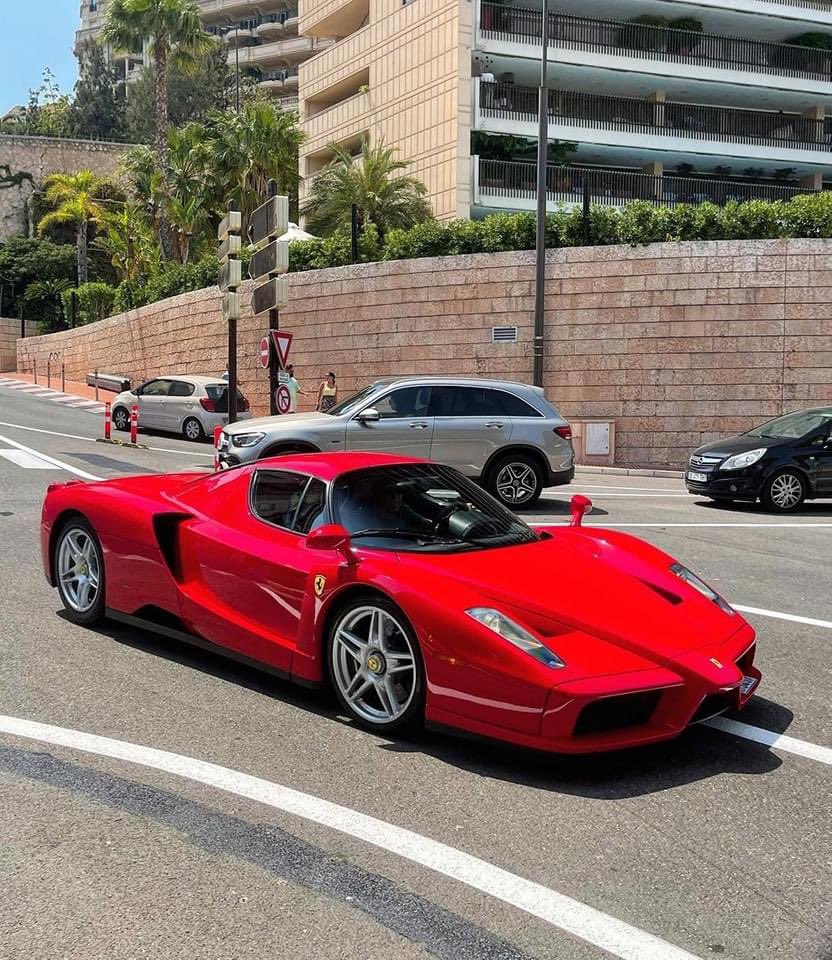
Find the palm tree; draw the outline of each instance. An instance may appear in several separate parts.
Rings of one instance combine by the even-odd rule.
[[[76,226],[77,274],[78,286],[88,281],[87,263],[88,231],[89,222],[101,219],[105,214],[100,202],[111,188],[107,180],[97,177],[88,169],[73,174],[57,173],[48,177],[45,182],[45,200],[55,208],[38,222],[38,231],[42,234],[53,225],[70,223]]]
[[[106,255],[115,271],[119,281],[134,287],[138,285],[142,277],[149,273],[153,265],[158,262],[159,252],[151,230],[146,221],[143,208],[134,201],[128,201],[119,208],[118,212],[108,212],[105,219],[98,224],[103,229],[93,242],[92,246]]]
[[[214,38],[202,28],[200,9],[192,0],[111,0],[102,36],[104,41],[121,50],[141,50],[146,41],[155,68],[155,105],[156,123],[154,145],[158,167],[166,179],[168,166],[168,67],[172,61],[183,73],[196,68],[200,56],[208,51],[215,42]],[[164,254],[169,257],[171,252],[169,230],[163,220],[161,227],[161,236]]]
[[[417,178],[399,173],[409,165],[407,161],[395,160],[393,148],[386,148],[382,141],[374,145],[364,139],[359,156],[353,157],[344,146],[330,144],[334,159],[313,180],[308,198],[301,211],[308,227],[314,233],[326,235],[349,223],[352,203],[357,205],[360,223],[373,222],[382,236],[392,228],[407,228],[432,217],[424,184]]]
[[[61,314],[61,298],[63,293],[72,287],[71,282],[65,279],[53,279],[31,282],[25,289],[23,299],[28,303],[40,304],[44,311],[43,322],[46,328],[43,332],[58,328]]]

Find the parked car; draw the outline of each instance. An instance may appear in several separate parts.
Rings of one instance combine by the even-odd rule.
[[[512,508],[531,505],[546,487],[569,483],[574,477],[574,454],[570,426],[546,398],[541,388],[508,381],[413,376],[378,380],[324,413],[307,413],[257,419],[225,428],[219,441],[219,461],[223,468],[286,453],[347,450],[366,450],[431,459],[457,468],[463,474],[479,481],[502,502]]]
[[[697,449],[690,458],[686,478],[687,489],[691,494],[704,495],[718,502],[753,501],[759,499],[768,510],[782,513],[794,511],[807,499],[832,498],[832,406],[798,411],[769,421],[741,435],[707,444]]]
[[[754,630],[723,598],[668,554],[621,531],[579,525],[591,501],[574,497],[572,524],[534,530],[457,471],[439,464],[377,454],[339,453],[283,456],[215,474],[179,473],[49,485],[43,508],[41,538],[44,570],[73,623],[90,626],[107,617],[223,654],[310,686],[332,686],[349,718],[381,734],[423,721],[523,746],[559,752],[588,752],[617,749],[672,738],[694,723],[747,704],[759,685]]]
[[[134,403],[138,406],[138,422],[140,427],[163,431],[180,433],[188,440],[197,441],[213,436],[214,428],[228,423],[228,384],[216,377],[190,376],[166,376],[149,380],[137,387],[118,394],[112,402],[112,422],[115,429],[122,431],[129,429],[131,408]],[[237,407],[239,420],[248,420],[251,416],[248,400],[237,390]]]

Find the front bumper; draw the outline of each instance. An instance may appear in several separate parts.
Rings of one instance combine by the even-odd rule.
[[[575,473],[575,463],[567,470],[558,472],[554,471],[550,467],[546,485],[550,487],[569,484],[573,481]]]
[[[688,492],[695,495],[701,495],[716,498],[754,501],[759,498],[763,482],[762,477],[748,475],[742,470],[721,473],[718,469],[712,470],[695,467],[689,467],[685,474],[685,482]],[[705,477],[705,480],[691,479],[691,473]]]

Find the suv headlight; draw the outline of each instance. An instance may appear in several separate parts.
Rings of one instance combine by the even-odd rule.
[[[490,608],[477,607],[466,610],[466,614],[547,666],[555,669],[565,667],[565,662],[562,660],[525,628],[497,610]]]
[[[264,438],[265,433],[260,432],[258,433],[251,433],[235,434],[231,435],[231,442],[234,447],[250,447],[254,446]]]
[[[732,470],[741,469],[752,465],[760,460],[767,451],[767,448],[760,448],[730,457],[721,464],[719,470]]]
[[[718,605],[723,611],[731,615],[735,612],[725,599],[710,587],[690,570],[678,562],[671,565],[670,571],[687,583],[707,598]]]

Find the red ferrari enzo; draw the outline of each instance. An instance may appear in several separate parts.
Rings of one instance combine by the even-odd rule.
[[[347,713],[366,728],[386,732],[419,721],[559,753],[609,750],[673,737],[693,722],[745,705],[759,682],[753,630],[718,594],[673,558],[629,535],[579,524],[589,500],[573,498],[573,525],[532,529],[458,472],[434,463],[381,455],[337,453],[289,455],[210,475],[187,473],[136,477],[89,483],[76,480],[49,487],[42,513],[42,549],[45,572],[75,623],[90,625],[108,616],[233,657],[306,685],[331,685]]]

